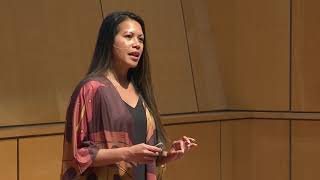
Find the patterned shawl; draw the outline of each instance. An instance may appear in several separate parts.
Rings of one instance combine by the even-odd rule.
[[[67,111],[62,164],[61,179],[66,180],[80,179],[91,180],[134,180],[133,164],[123,161],[115,164],[102,167],[91,167],[94,159],[97,153],[100,148],[111,148],[128,147],[133,145],[134,120],[116,89],[108,79],[104,77],[94,77],[80,83],[75,90],[71,98],[69,106]],[[147,121],[147,131],[146,144],[152,145],[156,145],[156,129],[154,120],[144,101],[142,102],[145,109]],[[156,162],[146,165],[146,180],[156,180]]]

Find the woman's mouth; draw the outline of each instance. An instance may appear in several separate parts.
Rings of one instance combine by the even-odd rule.
[[[137,57],[141,56],[140,55],[140,53],[138,52],[130,52],[129,55]]]
[[[139,59],[140,55],[140,53],[138,52],[131,52],[127,54],[134,60],[137,61]]]

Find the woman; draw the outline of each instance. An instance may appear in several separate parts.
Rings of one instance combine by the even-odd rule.
[[[68,180],[74,179],[111,180],[125,179],[146,180],[157,180],[157,171],[156,167],[171,161],[179,159],[192,147],[197,146],[194,139],[183,136],[180,140],[174,141],[167,152],[161,150],[161,144],[167,145],[167,142],[157,109],[151,83],[148,53],[146,47],[146,34],[143,20],[138,16],[129,12],[114,12],[105,18],[100,29],[93,58],[88,73],[75,89],[71,99],[67,114],[64,144],[63,163],[61,175],[61,179]]]

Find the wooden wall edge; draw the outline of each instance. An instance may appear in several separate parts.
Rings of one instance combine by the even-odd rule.
[[[248,111],[221,111],[217,112],[192,113],[186,114],[164,115],[162,117],[162,121],[165,126],[179,125],[183,124],[206,123],[218,121],[243,120],[244,119],[259,119],[282,120],[299,120],[316,121],[320,121],[320,113],[309,112],[270,112]],[[61,122],[42,124],[34,124],[28,125],[10,126],[0,127],[0,140],[5,139],[19,138],[23,138],[37,136],[42,136],[64,134],[64,128],[65,124],[62,120]]]

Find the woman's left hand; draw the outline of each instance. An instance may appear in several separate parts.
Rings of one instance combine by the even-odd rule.
[[[167,153],[165,158],[164,159],[165,163],[176,160],[181,159],[188,151],[194,147],[199,146],[196,144],[196,140],[190,137],[184,136],[182,138],[173,142],[170,149]]]

